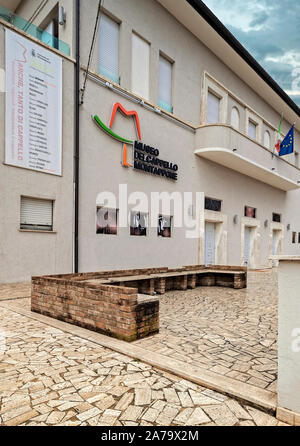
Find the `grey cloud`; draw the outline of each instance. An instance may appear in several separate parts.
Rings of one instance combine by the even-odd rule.
[[[295,61],[300,59],[300,0],[243,0],[243,2],[232,0],[203,0],[213,11],[234,35],[270,74],[279,84],[284,90],[292,90],[292,71],[294,67],[290,64],[281,62],[283,58],[288,52],[292,52],[296,54]],[[242,7],[243,13],[249,15],[249,20],[248,25],[251,29],[246,31],[241,27],[235,27],[225,21],[228,19],[228,9],[230,9],[232,15],[239,16]],[[300,96],[294,96],[293,99],[300,107]],[[270,57],[278,59],[278,63],[267,60]]]
[[[268,20],[269,16],[265,11],[261,12],[257,12],[252,20],[249,25],[253,28],[258,27],[256,26],[262,25]]]

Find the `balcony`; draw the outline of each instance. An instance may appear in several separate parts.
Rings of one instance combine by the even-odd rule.
[[[198,129],[196,133],[196,147],[195,154],[200,157],[241,173],[283,191],[290,191],[300,188],[300,170],[295,166],[276,155],[273,156],[271,151],[228,125],[217,124],[204,126]]]
[[[70,55],[70,49],[69,45],[62,41],[40,28],[27,21],[8,10],[0,5],[0,19],[4,20],[16,28],[21,30],[27,34],[56,49],[68,56]]]

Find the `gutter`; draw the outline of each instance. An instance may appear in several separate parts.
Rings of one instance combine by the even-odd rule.
[[[77,273],[79,272],[79,173],[80,151],[80,0],[76,0],[76,54],[75,77],[75,142],[74,165],[74,235],[74,272]]]
[[[235,52],[239,54],[246,63],[267,83],[294,112],[300,117],[300,109],[297,105],[267,72],[245,48],[202,1],[200,0],[186,0],[218,34],[228,43]]]

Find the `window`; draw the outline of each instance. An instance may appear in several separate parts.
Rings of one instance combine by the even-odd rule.
[[[150,65],[150,45],[144,40],[139,37],[133,33],[132,36],[132,91],[143,98],[149,99],[149,87]]]
[[[265,131],[264,136],[264,146],[269,149],[271,148],[271,136],[269,131]]]
[[[255,123],[250,120],[249,119],[248,128],[248,136],[253,139],[256,139],[257,133],[257,125]]]
[[[297,233],[295,232],[293,232],[292,235],[292,243],[295,244],[296,242]]]
[[[159,216],[158,221],[158,236],[160,237],[167,238],[171,238],[171,227],[172,217],[164,216]]]
[[[222,205],[222,201],[206,197],[205,200],[205,209],[208,210],[219,212],[221,212]]]
[[[147,215],[146,213],[136,212],[131,212],[130,221],[130,235],[133,236],[147,236],[147,225],[148,227],[147,220]]]
[[[39,31],[41,41],[47,45],[52,46],[50,47],[58,49],[58,23],[57,19],[54,19],[49,22],[47,26],[44,27],[42,31]]]
[[[239,130],[240,126],[240,116],[239,111],[236,106],[232,108],[231,117],[231,125],[235,128]]]
[[[44,231],[53,232],[53,201],[49,200],[38,199],[23,197],[21,197],[20,227],[21,230]]]
[[[98,69],[100,74],[111,80],[116,83],[120,84],[119,71],[119,25],[105,14],[101,14],[99,25],[99,65]]]
[[[300,233],[298,233],[298,242],[300,245]]]
[[[118,211],[115,209],[110,209],[103,207],[99,207],[97,210],[97,222],[96,233],[98,234],[113,235],[117,235],[118,231],[118,220],[117,222]]]
[[[245,217],[252,218],[256,218],[257,211],[256,208],[251,207],[247,206],[245,206]]]
[[[215,95],[209,91],[208,93],[207,112],[207,123],[212,124],[217,123],[219,122],[220,114],[220,99]]]
[[[59,49],[59,31],[58,16],[59,14],[58,3],[50,12],[47,16],[39,26],[38,31],[38,37],[41,41],[50,46],[54,48]]]
[[[158,105],[162,108],[171,113],[173,112],[172,101],[172,63],[165,58],[161,54],[159,62],[159,101]]]
[[[273,213],[273,222],[281,223],[281,215],[276,213]]]

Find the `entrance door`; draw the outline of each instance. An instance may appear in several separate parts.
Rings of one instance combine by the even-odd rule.
[[[272,255],[276,255],[277,253],[277,232],[275,231],[273,231],[272,240]]]
[[[249,268],[251,265],[250,259],[251,245],[251,228],[249,227],[245,227],[244,246],[244,259],[245,265]]]
[[[274,255],[274,256],[278,254],[279,247],[280,231],[273,230],[272,235],[272,255]],[[272,266],[275,267],[279,266],[278,265],[278,261],[277,260],[273,260],[272,262]]]
[[[206,222],[205,227],[205,264],[208,265],[214,265],[215,263],[215,237],[216,227],[214,223],[212,223]]]

